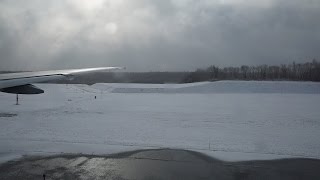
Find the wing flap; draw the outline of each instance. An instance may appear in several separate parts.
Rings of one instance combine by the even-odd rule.
[[[62,75],[42,75],[44,76],[39,76],[31,77],[33,76],[27,77],[14,78],[12,79],[0,80],[0,89],[8,88],[13,87],[29,84],[35,83],[44,82],[52,80],[56,80],[63,79],[66,77]]]

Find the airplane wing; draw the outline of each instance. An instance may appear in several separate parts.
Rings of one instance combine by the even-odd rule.
[[[75,75],[93,72],[102,71],[107,71],[120,69],[124,69],[125,68],[117,67],[100,67],[98,68],[73,69],[65,70],[44,71],[34,72],[12,73],[4,74],[0,74],[0,91],[8,93],[19,94],[40,94],[44,92],[44,91],[30,84],[35,83],[44,82],[52,80],[56,80],[72,78]]]

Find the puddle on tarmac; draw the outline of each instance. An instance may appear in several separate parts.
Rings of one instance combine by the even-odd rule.
[[[17,116],[17,114],[11,113],[0,113],[0,117],[13,117]]]

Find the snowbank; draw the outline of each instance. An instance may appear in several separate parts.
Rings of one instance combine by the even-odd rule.
[[[271,93],[310,94],[320,94],[320,83],[312,82],[300,82],[278,81],[219,81],[215,82],[207,82],[184,84],[96,84],[91,87],[99,90],[111,92],[116,93]]]

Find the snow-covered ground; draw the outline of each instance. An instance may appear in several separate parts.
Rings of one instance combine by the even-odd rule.
[[[0,161],[4,161],[24,155],[68,153],[105,154],[135,149],[154,148],[180,148],[203,152],[218,158],[231,161],[236,160],[262,159],[290,157],[306,157],[320,159],[320,83],[304,82],[269,82],[221,81],[178,85],[172,84],[156,85],[134,84],[97,84],[92,86],[82,85],[69,85],[41,84],[37,85],[45,90],[45,94],[32,96],[20,96],[21,105],[15,106],[15,95],[0,93]]]

